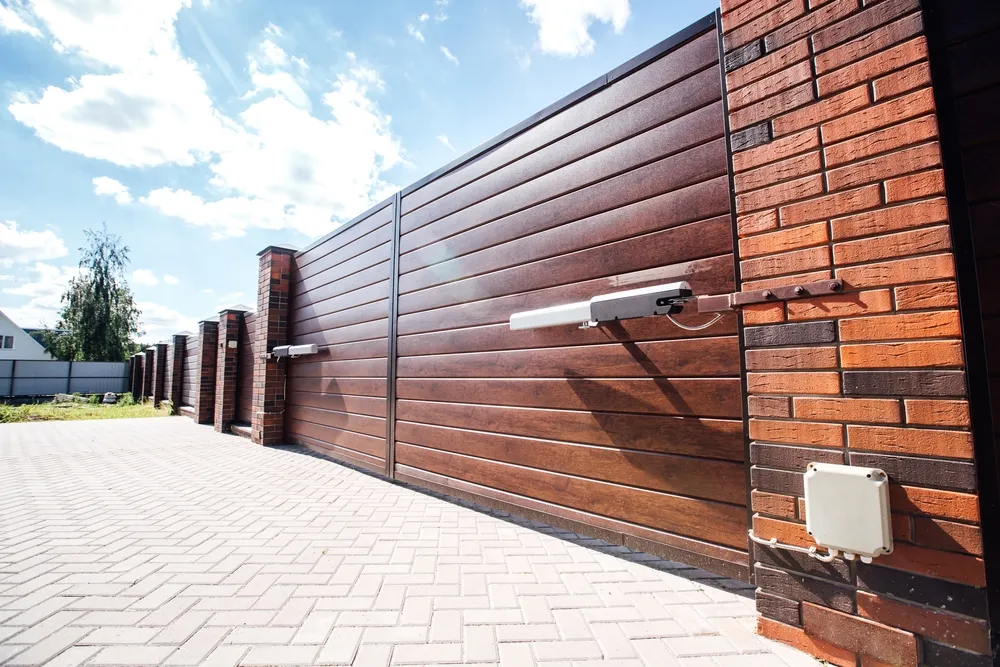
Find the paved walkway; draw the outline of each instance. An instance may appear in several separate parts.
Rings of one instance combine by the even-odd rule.
[[[810,658],[755,637],[752,592],[738,583],[547,527],[513,522],[389,483],[290,448],[264,449],[180,418],[0,425],[0,665],[345,665],[368,666],[437,664],[666,667],[774,667],[816,665]]]

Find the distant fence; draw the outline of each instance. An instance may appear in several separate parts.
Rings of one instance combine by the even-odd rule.
[[[46,396],[61,393],[95,394],[109,392],[121,393],[128,390],[129,362],[80,362],[1,360],[0,365],[0,397]]]

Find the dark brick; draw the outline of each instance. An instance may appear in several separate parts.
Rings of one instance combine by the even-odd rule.
[[[786,599],[759,589],[756,592],[756,609],[763,616],[791,625],[800,625],[800,602]]]
[[[745,343],[747,347],[783,346],[834,342],[836,338],[836,327],[833,321],[816,322],[749,327],[745,328]]]
[[[941,487],[969,491],[976,491],[977,482],[974,464],[926,458],[851,452],[850,457],[851,465],[879,468],[886,472],[890,479],[896,483]]]
[[[887,594],[901,599],[935,608],[978,618],[986,618],[987,610],[986,592],[982,589],[911,573],[870,564],[858,563],[857,578],[859,587],[875,592]]]
[[[748,127],[732,133],[731,132],[730,139],[732,150],[734,152],[745,150],[767,143],[772,140],[771,128],[769,122],[765,122],[760,124]]]
[[[764,468],[754,465],[751,469],[751,487],[763,491],[802,496],[804,492],[804,485],[802,473]]]
[[[747,44],[732,51],[725,56],[725,63],[726,71],[730,72],[764,55],[763,44],[763,40],[757,39]]]
[[[766,547],[754,543],[754,552],[755,560],[763,565],[777,569],[786,570],[802,574],[806,574],[846,585],[852,584],[850,565],[845,560],[838,559],[828,563],[823,562],[804,554]]]
[[[751,463],[767,467],[785,469],[798,471],[803,473],[810,462],[845,464],[844,453],[839,449],[824,449],[790,446],[776,445],[754,442],[751,446]]]
[[[856,607],[853,588],[809,577],[770,568],[757,564],[755,568],[756,584],[764,590],[792,600],[811,602],[847,613],[854,613]]]
[[[929,667],[990,667],[994,664],[989,656],[979,655],[970,653],[925,639],[923,643],[923,664]]]
[[[966,395],[965,372],[959,371],[914,370],[916,371],[845,371],[843,379],[844,395],[885,396],[945,396],[960,397]]]

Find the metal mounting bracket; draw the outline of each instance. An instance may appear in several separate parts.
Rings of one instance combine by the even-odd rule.
[[[842,293],[843,289],[842,281],[833,279],[797,285],[719,295],[697,297],[697,308],[699,313],[708,313],[730,311],[749,305],[768,303]]]

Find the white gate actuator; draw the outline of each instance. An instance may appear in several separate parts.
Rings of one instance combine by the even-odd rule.
[[[684,304],[694,298],[688,282],[676,282],[596,296],[590,300],[511,314],[510,321],[510,330],[526,330],[553,326],[578,325],[585,327],[593,327],[603,322],[660,315],[670,315],[680,312]]]

